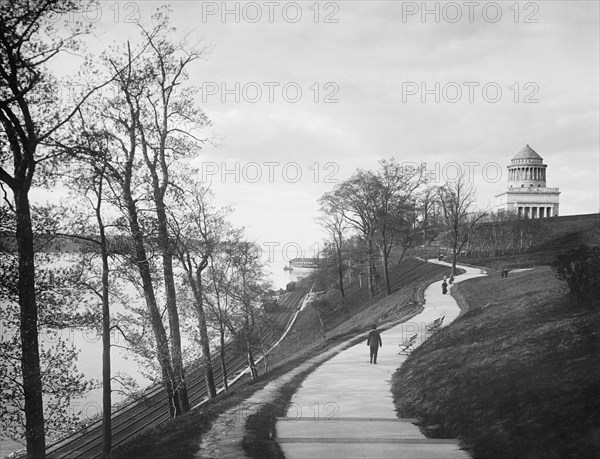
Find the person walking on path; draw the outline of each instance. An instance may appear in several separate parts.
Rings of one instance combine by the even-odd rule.
[[[448,285],[446,281],[446,279],[444,279],[441,285],[442,287],[442,293],[445,294],[447,293],[447,285]]]
[[[376,331],[377,325],[373,324],[372,329],[368,336],[367,344],[370,348],[370,364],[377,364],[377,360],[378,348],[382,346],[382,340],[379,331]]]

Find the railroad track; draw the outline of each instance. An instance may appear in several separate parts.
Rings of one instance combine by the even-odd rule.
[[[112,447],[115,448],[146,429],[160,424],[170,419],[167,396],[161,384],[156,384],[147,388],[143,396],[113,411],[112,416]],[[46,450],[48,459],[69,458],[102,458],[103,441],[102,420],[97,420],[84,428],[50,445]],[[280,302],[281,307],[275,312],[268,314],[269,322],[260,328],[259,333],[262,341],[269,347],[276,343],[286,329],[309,289],[305,282],[301,282],[295,291],[286,295]],[[186,370],[186,379],[190,406],[195,407],[207,401],[207,393],[202,366],[196,363]],[[248,376],[246,354],[236,349],[235,343],[229,342],[226,346],[226,359],[227,381],[230,386],[236,382]],[[223,377],[218,348],[212,355],[215,382],[219,391],[223,391]]]

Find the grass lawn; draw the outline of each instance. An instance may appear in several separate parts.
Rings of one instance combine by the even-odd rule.
[[[419,418],[422,430],[430,437],[459,437],[472,451],[475,458],[600,458],[600,308],[579,307],[568,297],[566,286],[555,278],[549,267],[538,267],[533,270],[510,274],[506,280],[497,275],[460,283],[455,287],[469,307],[459,318],[417,349],[394,375],[392,384],[395,402],[400,415]]]

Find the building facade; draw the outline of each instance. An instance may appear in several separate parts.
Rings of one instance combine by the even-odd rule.
[[[546,187],[546,173],[547,165],[543,163],[543,158],[527,144],[511,159],[511,163],[508,167],[508,186],[506,190],[496,195],[498,211],[516,212],[522,218],[545,218],[559,215],[559,189]]]

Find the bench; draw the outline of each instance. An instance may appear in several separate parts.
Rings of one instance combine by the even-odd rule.
[[[428,324],[426,324],[426,331],[429,332],[434,332],[438,331],[441,327],[445,316],[443,316],[439,318]]]
[[[413,349],[417,339],[418,333],[412,336],[404,341],[400,344],[399,343],[400,350],[399,354],[404,354],[408,355]]]

